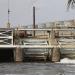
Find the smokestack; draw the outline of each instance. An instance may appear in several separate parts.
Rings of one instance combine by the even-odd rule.
[[[33,29],[35,29],[35,6],[33,6]],[[35,37],[35,31],[33,31],[33,37]]]

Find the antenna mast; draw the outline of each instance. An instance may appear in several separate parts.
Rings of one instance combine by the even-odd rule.
[[[8,1],[8,19],[7,28],[10,28],[10,13],[9,4],[9,0]]]

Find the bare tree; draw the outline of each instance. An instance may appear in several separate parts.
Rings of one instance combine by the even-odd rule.
[[[68,0],[67,7],[67,9],[72,8],[74,8],[75,6],[75,0]]]

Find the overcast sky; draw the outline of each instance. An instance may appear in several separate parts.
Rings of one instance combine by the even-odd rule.
[[[10,14],[10,21],[13,26],[22,24],[23,25],[28,25],[32,24],[32,15],[33,17],[32,12],[32,8],[34,4],[36,8],[36,23],[42,23],[54,21],[60,20],[64,20],[75,19],[75,9],[68,11],[66,11],[66,8],[67,0],[9,0],[10,1],[9,5],[11,13]],[[4,0],[0,0],[0,27],[4,27],[7,22],[8,18],[7,10],[8,8],[8,0]]]

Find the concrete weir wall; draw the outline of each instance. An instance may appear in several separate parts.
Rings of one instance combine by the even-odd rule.
[[[8,61],[22,62],[23,60],[23,53],[22,55],[23,50],[22,49],[26,47],[26,46],[21,44],[20,41],[21,43],[20,39],[21,41],[21,37],[19,37],[19,35],[16,35],[14,38],[14,34],[12,33],[14,33],[14,29],[8,28],[10,29],[6,28],[4,28],[0,30],[0,48],[3,48],[3,50],[0,50],[0,53],[4,56],[1,56],[1,60],[4,61],[10,62]],[[52,53],[52,61],[55,62],[59,61],[60,59],[59,53],[59,49],[57,48],[53,48]],[[50,36],[49,35],[51,45],[57,45],[57,40],[55,39],[55,35],[54,31],[51,31]],[[27,46],[27,48],[30,48],[28,47],[33,48],[34,47],[35,48],[39,48],[37,49],[41,48],[46,49],[48,46],[50,49],[50,46],[42,45],[41,46],[39,45],[33,46],[35,45],[30,45],[32,46]],[[15,40],[14,42],[15,37],[18,41],[18,43],[14,44]],[[15,31],[18,32],[17,34],[19,33],[19,30]],[[39,41],[38,39],[37,41]],[[25,38],[24,39],[25,41]]]
[[[68,40],[66,40],[67,42],[69,42],[69,43],[65,44],[66,42],[64,40],[59,40],[59,38],[61,38],[61,37],[59,37],[61,35],[58,33],[58,31],[61,31],[64,32],[66,30],[67,33],[68,29],[12,29],[12,28],[0,28],[0,60],[2,62],[6,61],[6,62],[9,62],[9,61],[22,62],[23,61],[23,54],[22,53],[23,53],[23,49],[27,48],[26,49],[29,48],[31,51],[32,49],[42,49],[44,51],[44,49],[48,49],[48,52],[46,54],[48,54],[47,59],[49,58],[50,60],[48,60],[53,62],[59,62],[60,61],[60,49],[62,49],[62,48],[74,48],[75,49],[75,40],[74,39],[75,37],[72,38],[72,35],[71,38],[66,38],[66,37],[64,37],[65,35],[63,34],[62,36],[63,36],[63,38],[62,39],[65,38],[68,39]],[[34,38],[31,33],[27,33],[27,31],[30,31],[31,32],[31,31],[43,31],[44,33],[40,33],[40,35],[39,35],[39,32],[38,35],[37,35],[37,32]],[[39,56],[42,57],[41,55],[43,55],[44,58],[44,53],[39,53],[42,54]],[[72,42],[72,44],[70,43],[71,41],[74,41],[74,42]],[[39,38],[38,36],[40,36],[41,38]],[[71,29],[69,29],[69,32]],[[75,29],[72,30],[74,31]],[[37,54],[35,53],[36,56]],[[71,41],[69,39],[71,39]],[[39,57],[38,55],[37,57]],[[42,37],[42,36],[44,36]],[[29,41],[29,40],[31,40]],[[32,41],[32,40],[34,40]],[[42,41],[42,40],[44,40]],[[39,41],[41,41],[39,42]],[[47,41],[45,42],[45,41]],[[40,42],[42,42],[40,43]],[[61,43],[61,42],[63,42]],[[46,44],[46,43],[48,43]],[[65,52],[65,50],[64,51]],[[23,34],[22,34],[23,33]],[[21,35],[21,36],[20,36]],[[64,36],[63,36],[64,35]],[[37,36],[37,37],[36,36]],[[69,37],[69,36],[68,36]],[[69,41],[68,41],[69,40]],[[36,42],[37,42],[37,43]],[[73,43],[74,43],[74,44]],[[31,54],[32,55],[32,54]],[[33,58],[34,58],[34,57]]]

